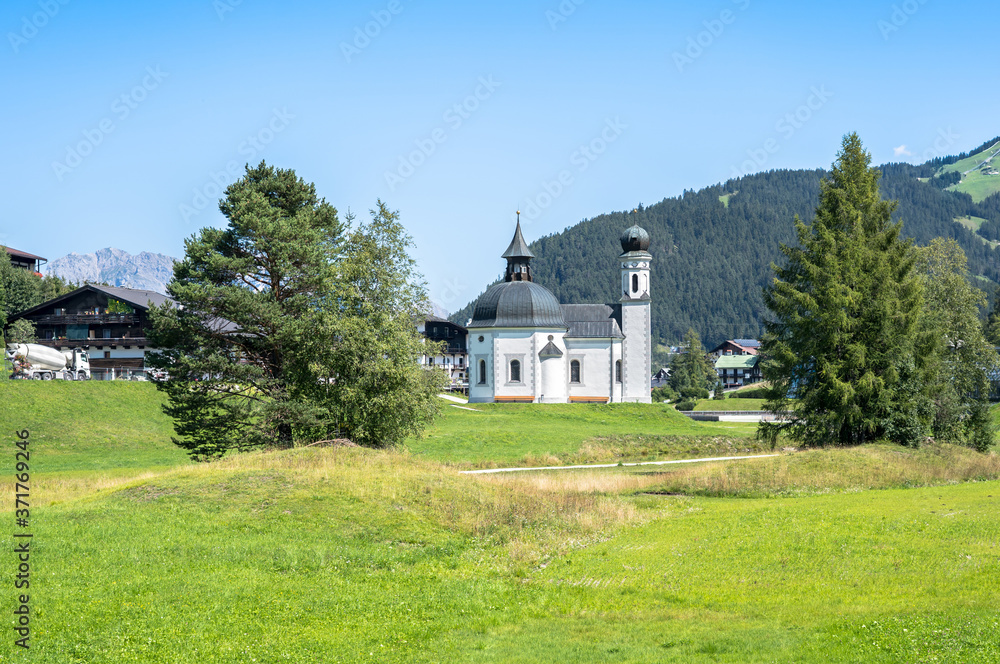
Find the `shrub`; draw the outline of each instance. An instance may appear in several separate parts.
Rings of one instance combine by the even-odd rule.
[[[729,398],[760,399],[767,399],[766,388],[762,387],[756,387],[758,388],[753,388],[741,390],[728,394]]]
[[[666,401],[672,401],[678,398],[677,392],[668,386],[661,386],[663,387],[654,388],[651,392],[652,401],[655,403]]]
[[[694,400],[684,400],[675,404],[675,409],[679,411],[693,411],[697,402]]]
[[[690,387],[685,387],[680,390],[680,396],[686,400],[707,399],[709,398],[709,390],[704,388]]]

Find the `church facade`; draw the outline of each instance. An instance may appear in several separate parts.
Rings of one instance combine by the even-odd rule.
[[[649,234],[637,225],[629,228],[621,235],[619,302],[611,304],[560,304],[551,292],[533,281],[530,261],[534,257],[523,238],[518,222],[512,242],[502,256],[507,262],[504,281],[490,288],[477,302],[468,328],[469,378],[469,403],[506,402],[569,403],[574,402],[650,402],[651,319]]]

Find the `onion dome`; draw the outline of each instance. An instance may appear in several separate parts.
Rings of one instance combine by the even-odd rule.
[[[472,321],[467,327],[554,327],[567,328],[559,302],[549,290],[532,281],[507,281],[495,285],[479,298],[474,309]]]
[[[620,242],[624,253],[637,252],[647,252],[650,244],[650,236],[646,230],[637,225],[633,225],[625,230],[620,237]]]

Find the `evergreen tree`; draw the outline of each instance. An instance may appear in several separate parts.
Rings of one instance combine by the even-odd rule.
[[[714,400],[725,400],[724,387],[720,377],[717,381],[714,394]]]
[[[764,299],[774,318],[765,322],[763,375],[771,384],[765,409],[774,413],[787,413],[790,396],[800,400],[793,420],[761,424],[760,434],[773,444],[782,430],[804,445],[853,445],[884,438],[905,444],[916,444],[924,430],[929,408],[923,395],[922,363],[931,346],[917,334],[921,311],[921,285],[913,270],[914,258],[911,242],[901,239],[901,223],[890,220],[897,203],[881,200],[878,184],[880,172],[870,166],[870,157],[856,134],[846,135],[829,179],[822,181],[820,199],[812,225],[795,218],[799,247],[780,245],[786,260],[784,267],[774,266],[775,279],[764,291]]]
[[[711,362],[706,356],[698,334],[694,329],[689,328],[684,338],[684,343],[686,351],[675,356],[671,366],[670,387],[685,397],[699,396],[705,399],[709,390],[715,383],[717,379],[717,375]]]
[[[224,455],[227,451],[266,447],[286,448],[300,442],[354,435],[367,444],[394,443],[425,419],[428,383],[413,384],[412,339],[400,335],[400,317],[417,315],[414,305],[421,288],[409,286],[412,273],[405,270],[398,228],[388,223],[376,229],[363,229],[348,238],[335,210],[291,170],[274,169],[263,162],[227,189],[219,208],[229,221],[225,229],[206,228],[186,241],[185,258],[176,264],[168,292],[179,306],[166,305],[153,311],[150,344],[166,350],[149,361],[170,376],[156,385],[169,396],[165,411],[175,419],[176,442],[198,461]],[[364,367],[349,373],[336,361],[347,354]],[[403,353],[390,347],[394,339],[402,343]],[[386,360],[397,365],[395,374],[385,366]],[[358,390],[360,397],[343,397],[350,390]],[[367,406],[376,415],[356,414]]]
[[[1000,346],[1000,288],[997,288],[994,292],[992,307],[984,324],[984,336],[987,342],[995,346]]]

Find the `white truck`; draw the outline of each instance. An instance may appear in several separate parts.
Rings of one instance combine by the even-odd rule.
[[[6,344],[6,358],[13,366],[13,378],[44,380],[60,379],[73,380],[90,380],[91,374],[87,349],[78,348],[64,351],[60,351],[38,344]]]

